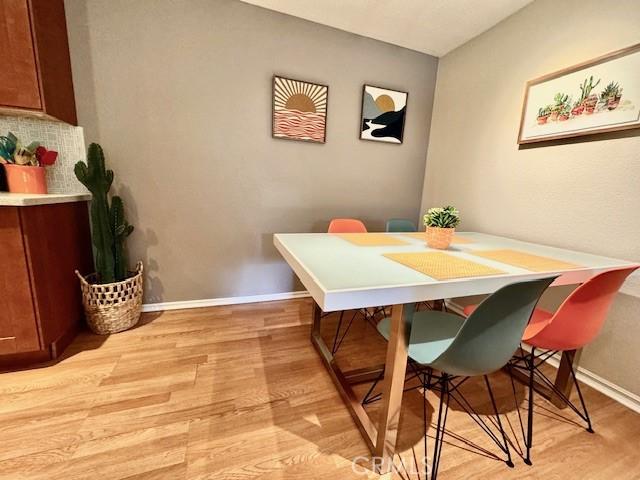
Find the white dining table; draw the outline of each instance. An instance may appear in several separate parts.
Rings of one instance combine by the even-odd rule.
[[[453,243],[444,253],[501,270],[499,274],[438,280],[386,257],[383,254],[437,251],[428,247],[423,239],[396,233],[385,234],[404,241],[403,245],[371,246],[357,245],[336,234],[314,233],[281,233],[274,235],[274,245],[301,281],[315,301],[311,339],[373,455],[382,459],[380,473],[388,472],[391,468],[397,437],[404,381],[407,365],[407,347],[405,337],[403,315],[413,309],[405,309],[405,305],[426,301],[492,293],[510,283],[558,275],[552,286],[580,284],[596,274],[610,269],[634,265],[632,262],[475,232],[460,232],[455,235],[465,243]],[[320,334],[321,313],[375,307],[392,304],[391,334],[387,347],[385,364],[378,367],[345,372],[340,369],[333,355]],[[503,250],[514,250],[572,264],[576,267],[552,271],[536,272],[474,255],[474,251]],[[352,386],[380,375],[384,371],[382,406],[377,420],[369,416],[354,393]],[[575,361],[578,352],[572,351],[563,354],[556,379],[556,388],[569,395],[572,384],[569,380],[569,365]],[[543,394],[552,400],[551,393],[548,389]]]

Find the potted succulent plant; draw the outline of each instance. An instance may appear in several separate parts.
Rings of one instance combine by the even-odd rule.
[[[546,107],[541,107],[538,111],[537,119],[537,123],[540,125],[546,124],[548,120],[551,113],[551,105],[547,105]]]
[[[582,102],[582,99],[579,99],[573,104],[573,108],[571,110],[571,115],[574,116],[578,116],[582,114],[584,110],[584,106]]]
[[[560,111],[558,115],[558,121],[561,121],[560,122],[569,120],[571,113],[572,109],[571,108],[571,101],[569,100],[565,102],[565,103]]]
[[[588,115],[593,114],[596,106],[598,102],[598,95],[591,93],[594,88],[600,83],[601,79],[598,79],[596,83],[593,83],[593,76],[588,77],[590,78],[584,80],[584,82],[580,85],[581,95],[580,100],[581,104],[584,108],[584,113]]]
[[[0,163],[4,167],[7,185],[10,192],[17,193],[47,194],[45,167],[53,165],[58,155],[56,151],[48,150],[36,141],[24,146],[14,134],[10,132],[5,136],[0,137]]]
[[[446,206],[444,207],[438,207],[430,208],[424,216],[424,224],[426,227],[426,233],[427,245],[432,248],[440,249],[444,249],[448,248],[452,241],[456,226],[460,223],[459,211],[454,206]]]
[[[92,228],[92,238],[95,254],[95,273],[85,277],[76,272],[80,280],[87,323],[94,332],[100,334],[116,333],[132,327],[138,322],[141,312],[143,288],[143,266],[139,261],[134,272],[128,271],[124,245],[125,239],[133,232],[133,227],[125,220],[123,200],[118,196],[112,196],[110,204],[108,195],[114,176],[112,170],[105,169],[105,161],[102,149],[98,144],[93,143],[89,146],[87,163],[80,161],[75,165],[74,172],[79,181],[84,184],[92,194],[90,211]]]
[[[620,102],[622,95],[622,89],[617,82],[610,82],[600,94],[600,101],[605,105],[608,110],[613,110],[617,108]]]
[[[549,119],[551,121],[556,121],[561,112],[564,108],[569,98],[567,94],[557,93],[554,97],[554,103],[552,107],[551,106],[551,111]]]

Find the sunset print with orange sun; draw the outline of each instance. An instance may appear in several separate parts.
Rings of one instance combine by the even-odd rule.
[[[406,108],[408,93],[366,85],[363,90],[363,97],[361,127],[360,139],[369,140],[400,144],[403,140],[404,127],[406,112]]]
[[[273,81],[273,137],[280,138],[325,143],[326,135],[326,117],[328,90],[328,86],[274,76]]]

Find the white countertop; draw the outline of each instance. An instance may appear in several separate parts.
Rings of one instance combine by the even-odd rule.
[[[87,201],[91,199],[91,194],[87,193],[67,194],[28,194],[16,193],[0,192],[0,207],[5,206],[29,206],[78,202],[83,201]]]

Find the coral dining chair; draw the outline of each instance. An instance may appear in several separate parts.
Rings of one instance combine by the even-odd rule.
[[[343,233],[367,233],[367,229],[363,222],[357,219],[345,218],[335,218],[330,221],[328,229],[328,233],[334,234]],[[340,311],[338,322],[332,345],[331,353],[335,355],[346,337],[355,318],[359,313],[364,317],[365,321],[369,321],[372,314],[366,309],[360,309],[354,313],[343,332],[341,333],[345,311]],[[327,314],[323,314],[325,317]],[[375,310],[373,315],[375,315]]]
[[[337,218],[331,220],[328,228],[328,233],[367,233],[367,229],[362,221],[356,219],[344,218]]]
[[[594,340],[600,332],[615,296],[627,277],[640,266],[640,265],[608,270],[593,277],[581,285],[568,296],[554,314],[539,308],[535,310],[531,320],[524,333],[522,341],[530,347],[530,352],[515,356],[508,368],[516,368],[527,373],[529,390],[527,432],[522,431],[526,448],[525,463],[531,465],[531,451],[533,435],[533,416],[534,378],[538,378],[548,387],[587,424],[587,431],[593,433],[592,425],[573,365],[569,364],[571,376],[579,397],[582,411],[541,372],[539,367],[549,358],[556,353],[581,349]],[[466,316],[475,310],[476,306],[469,306],[463,310]],[[536,350],[542,351],[536,356]]]

